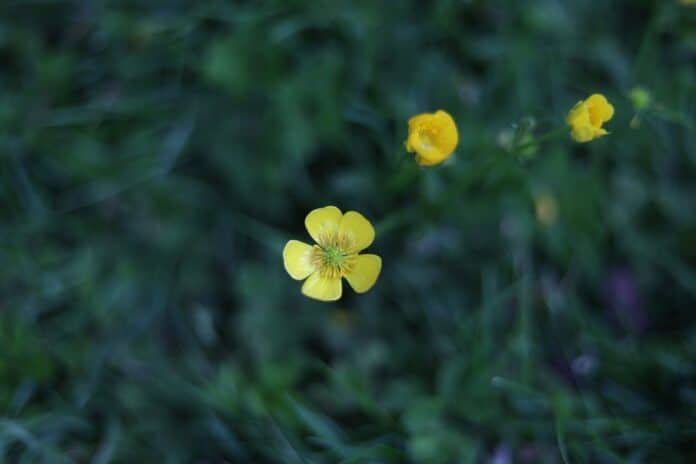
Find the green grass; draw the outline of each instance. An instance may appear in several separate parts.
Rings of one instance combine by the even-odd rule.
[[[696,176],[696,10],[668,0],[402,1],[130,1],[4,0],[0,6],[0,462],[17,463],[472,463],[678,463],[696,460]],[[372,291],[329,304],[308,300],[282,268],[281,248],[288,239],[308,240],[302,221],[309,210],[331,204],[362,213],[376,225],[377,237],[369,251],[383,256],[383,273]],[[402,147],[409,116],[442,107],[459,123],[460,143],[455,156],[437,168],[419,169]],[[510,140],[525,144],[560,126],[571,105],[595,92],[604,93],[617,109],[608,136],[581,146],[564,135],[510,154]],[[636,85],[647,89],[651,103],[637,115],[630,96]],[[534,210],[542,200],[556,205],[556,216],[544,224]]]

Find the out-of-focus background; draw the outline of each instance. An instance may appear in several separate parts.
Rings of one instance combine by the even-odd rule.
[[[468,1],[132,1],[2,0],[0,8],[0,461],[10,463],[652,463],[693,462],[696,458],[696,10],[675,1],[606,0]],[[377,285],[364,296],[348,290],[338,303],[307,300],[282,267],[281,249],[288,239],[310,240],[302,224],[307,211],[330,204],[365,214],[378,232],[370,251],[383,257],[384,267]],[[455,156],[437,168],[419,169],[402,147],[409,116],[443,108],[458,122],[461,140]],[[520,151],[509,147],[559,128],[570,106],[594,92],[604,93],[617,109],[608,136],[588,144],[576,144],[565,135]]]

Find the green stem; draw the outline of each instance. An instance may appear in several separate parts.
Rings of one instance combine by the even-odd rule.
[[[547,133],[530,141],[516,147],[515,148],[515,153],[519,153],[532,146],[538,145],[543,142],[558,137],[559,135],[568,133],[569,129],[565,126],[562,126]]]

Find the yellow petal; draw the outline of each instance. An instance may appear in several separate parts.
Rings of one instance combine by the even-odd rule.
[[[342,285],[340,277],[330,278],[322,277],[318,271],[309,276],[302,286],[302,293],[308,297],[322,301],[334,301],[340,299],[342,292]]]
[[[356,257],[354,266],[351,272],[345,275],[345,278],[356,293],[363,293],[369,290],[375,283],[380,273],[382,265],[382,261],[379,256],[371,254],[363,254]]]
[[[419,135],[417,131],[410,131],[405,142],[406,150],[411,153],[416,151],[417,147],[421,144]]]
[[[589,111],[587,103],[584,100],[576,104],[569,112],[566,118],[566,122],[571,128],[571,137],[576,141],[581,143],[591,141],[595,136],[595,127],[591,124]]]
[[[435,114],[435,124],[440,128],[436,139],[435,144],[439,150],[447,156],[453,152],[458,143],[458,131],[455,122],[450,114],[442,110],[438,110]]]
[[[409,130],[414,130],[419,126],[425,124],[429,124],[433,118],[433,114],[429,113],[425,113],[417,115],[410,118],[408,122]]]
[[[571,137],[576,141],[581,143],[588,142],[596,138],[595,133],[595,129],[590,125],[578,125],[572,129],[571,133]]]
[[[587,106],[584,101],[580,101],[573,106],[566,117],[566,121],[568,125],[574,126],[581,123],[589,124],[589,114]]]
[[[328,207],[319,208],[312,211],[306,216],[305,225],[308,232],[315,242],[321,244],[330,238],[334,236],[338,229],[342,214],[340,210],[334,206],[326,206]]]
[[[601,125],[601,123],[608,121],[613,117],[614,112],[614,108],[607,100],[603,94],[592,94],[586,101],[593,120],[593,123]]]
[[[415,158],[418,164],[425,166],[435,165],[443,161],[447,157],[434,145],[432,140],[424,140],[418,131],[414,131],[409,134],[406,143],[406,149],[410,152],[416,152],[416,156]]]
[[[315,267],[311,260],[313,246],[296,240],[289,240],[285,246],[283,252],[284,267],[288,273],[293,279],[302,280],[308,277],[311,273],[315,271]]]
[[[347,239],[350,244],[350,253],[356,253],[368,247],[374,241],[375,233],[373,226],[365,217],[359,213],[354,211],[349,211],[342,216],[339,228],[339,234]]]
[[[421,166],[434,166],[443,162],[448,156],[438,150],[434,149],[428,152],[424,151],[419,152],[415,157],[416,162]]]

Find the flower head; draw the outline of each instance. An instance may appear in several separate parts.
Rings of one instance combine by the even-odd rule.
[[[614,108],[602,94],[593,94],[585,100],[578,102],[569,112],[566,118],[566,122],[571,128],[571,137],[578,142],[587,142],[608,134],[606,130],[602,128],[602,124],[612,119],[614,112]]]
[[[288,241],[283,251],[284,268],[292,278],[298,280],[306,279],[302,287],[302,293],[308,297],[323,301],[334,301],[340,299],[342,292],[342,280],[343,276],[357,293],[365,293],[375,284],[381,270],[381,258],[374,254],[358,254],[373,242],[375,234],[374,229],[370,222],[360,214],[352,210],[344,214],[335,205],[313,210],[306,216],[305,223],[306,229],[316,244],[311,245],[295,240]]]
[[[416,152],[415,161],[422,166],[432,166],[441,163],[452,154],[458,143],[458,133],[456,125],[450,114],[442,110],[438,110],[434,113],[425,113],[414,116],[408,120],[409,132],[405,145],[408,152]]]
[[[539,222],[545,226],[550,226],[557,222],[558,214],[558,204],[554,196],[548,192],[543,192],[535,197],[535,206],[536,216]]]

